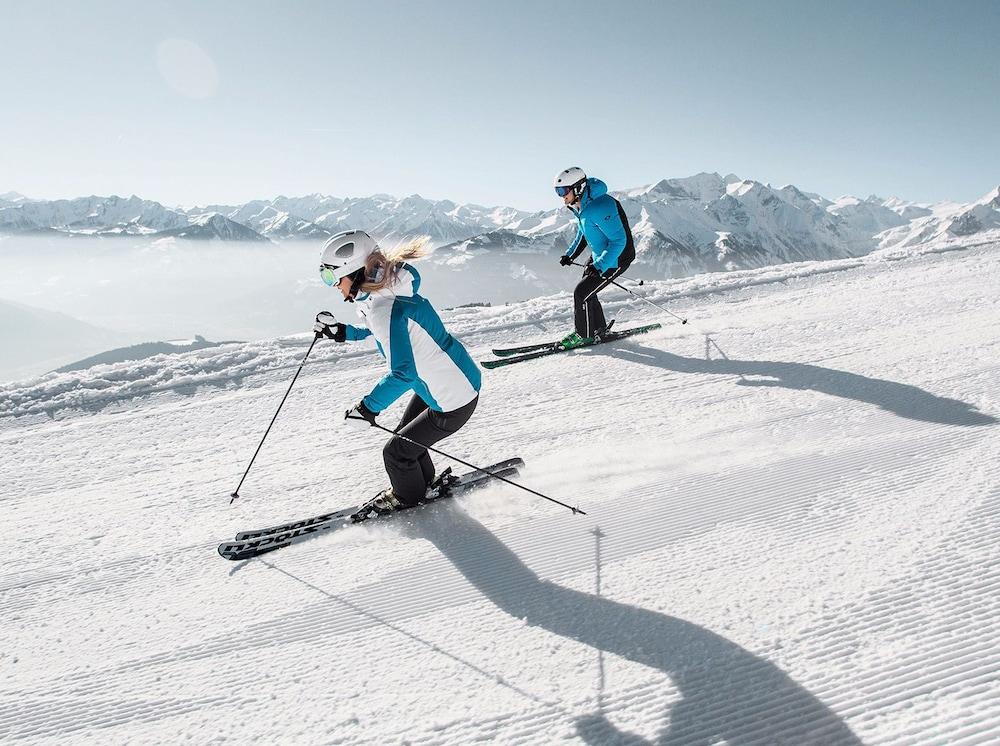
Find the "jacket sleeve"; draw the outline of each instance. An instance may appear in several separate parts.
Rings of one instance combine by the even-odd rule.
[[[607,246],[602,253],[594,258],[594,267],[602,272],[617,266],[619,258],[627,245],[628,237],[628,228],[623,223],[623,218],[618,209],[618,202],[610,198],[607,211],[596,221],[598,227],[608,240]]]
[[[577,233],[573,241],[565,252],[566,255],[575,260],[587,247],[587,241],[582,229],[582,225],[578,225]]]
[[[398,301],[394,304],[391,314],[387,362],[391,371],[381,379],[363,400],[366,407],[377,413],[388,407],[407,391],[411,390],[416,379],[416,371],[408,329],[408,323],[404,305]]]
[[[364,339],[371,335],[371,331],[367,328],[354,326],[345,324],[345,332],[346,340],[351,341],[356,341]]]

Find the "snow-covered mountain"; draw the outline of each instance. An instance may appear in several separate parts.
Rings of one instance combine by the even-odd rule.
[[[317,194],[294,198],[281,196],[269,201],[257,200],[239,206],[215,205],[194,209],[217,211],[273,239],[308,238],[324,238],[341,231],[360,226],[383,242],[389,243],[418,235],[428,235],[435,246],[469,238],[504,225],[528,213],[505,207],[486,207],[470,204],[461,205],[448,200],[429,200],[415,194],[401,199],[387,194],[377,194],[369,197],[345,199]]]
[[[702,173],[612,193],[622,202],[635,234],[639,266],[659,277],[681,277],[707,271],[730,271],[793,261],[846,258],[895,245],[911,246],[943,236],[968,236],[1000,229],[997,204],[1000,187],[975,203],[924,205],[891,198],[845,196],[833,200],[787,185],[780,188],[731,174]],[[317,194],[252,201],[242,205],[212,205],[183,211],[133,197],[127,199],[90,197],[77,200],[30,201],[11,193],[7,202],[0,202],[0,232],[21,233],[49,230],[88,235],[162,235],[233,240],[321,240],[340,230],[361,227],[385,243],[416,235],[429,236],[443,265],[474,267],[483,263],[485,255],[517,256],[526,271],[538,274],[546,256],[564,249],[576,231],[574,215],[562,207],[534,213],[507,207],[489,207],[411,196],[400,199],[383,193],[363,198],[340,198]]]
[[[942,239],[980,237],[987,241],[1000,230],[1000,185],[982,198],[971,204],[943,203],[931,207],[923,214],[896,228],[885,231],[877,236],[881,247],[906,247],[915,246]]]
[[[337,200],[316,195],[291,202],[285,198],[275,200],[276,206],[296,209],[300,215],[334,232],[360,226],[381,240],[389,242],[417,235],[428,235],[436,246],[472,237],[505,225],[529,213],[506,207],[485,207],[473,204],[458,204],[449,200],[429,200],[415,194],[401,199],[383,193],[369,197]]]
[[[266,242],[270,240],[250,228],[232,220],[217,212],[206,213],[193,215],[185,225],[170,229],[157,232],[155,237],[173,237],[191,240],[213,240],[218,239],[228,241],[257,242]]]
[[[45,229],[50,228],[71,233],[93,234],[117,230],[132,234],[150,234],[160,231],[179,227],[189,222],[182,212],[165,207],[159,203],[133,196],[129,198],[92,196],[70,200],[38,201],[25,202],[0,208],[0,232],[18,232],[28,229]]]
[[[844,219],[866,242],[871,237],[888,230],[907,224],[911,220],[931,214],[930,208],[912,203],[905,202],[897,198],[885,199],[872,195],[865,199],[848,196],[841,197],[829,204],[820,198],[827,211]]]
[[[988,194],[968,208],[961,211],[958,215],[951,219],[947,229],[951,235],[963,237],[1000,229],[1000,185]]]
[[[31,201],[29,198],[19,193],[11,191],[0,195],[0,207],[9,206]]]
[[[250,241],[267,240],[250,228],[222,216],[203,213],[186,214],[183,210],[166,207],[157,202],[141,199],[134,195],[130,198],[93,196],[71,200],[37,201],[23,200],[0,206],[0,233],[29,234],[35,233],[64,234],[68,236],[141,236]]]
[[[638,270],[648,277],[685,277],[705,272],[747,269],[795,261],[840,259],[868,254],[875,249],[894,245],[893,233],[924,221],[931,221],[924,240],[940,237],[948,228],[932,208],[894,199],[841,197],[835,201],[788,186],[778,188],[734,176],[703,173],[684,179],[667,179],[645,187],[615,193],[628,215],[636,242]],[[469,283],[484,275],[496,276],[513,297],[526,297],[538,287],[552,292],[565,285],[567,279],[555,263],[553,255],[564,251],[576,232],[576,220],[567,209],[561,209],[521,216],[500,228],[437,248],[432,259],[438,267],[453,270],[455,283]],[[978,226],[992,225],[980,204]],[[481,300],[502,300],[485,289]],[[531,278],[517,295],[518,278]]]
[[[100,197],[33,202],[11,192],[0,204],[0,233],[35,233],[53,230],[70,235],[179,235],[203,237],[205,233],[204,215],[214,212],[271,240],[309,239],[321,240],[348,227],[362,226],[381,240],[390,242],[416,235],[428,235],[436,246],[470,237],[496,228],[529,214],[512,208],[462,205],[446,200],[427,200],[416,194],[400,199],[383,193],[369,197],[344,199],[316,194],[295,198],[281,196],[272,200],[256,200],[240,205],[208,205],[185,210],[138,198]],[[219,229],[210,237],[222,240],[258,240],[216,220],[207,227]]]
[[[238,207],[222,211],[229,219],[251,228],[260,234],[272,240],[306,239],[325,240],[335,232],[300,217],[287,210],[280,209],[273,204],[262,200],[257,200]]]
[[[947,232],[957,236],[956,229],[987,230],[994,224],[988,197],[971,207],[963,223],[945,225],[933,207],[891,199],[842,197],[833,201],[790,185],[779,188],[731,175],[702,173],[685,179],[666,179],[649,186],[613,193],[622,203],[631,223],[636,243],[638,266],[646,266],[658,276],[681,277],[708,271],[729,271],[811,259],[825,260],[859,256],[892,245],[900,234],[893,232],[924,221],[921,240],[928,240]],[[497,230],[439,248],[436,254],[443,262],[468,256],[515,252],[524,258],[533,251],[542,257],[564,249],[575,233],[575,219],[566,209],[560,209],[521,217]]]

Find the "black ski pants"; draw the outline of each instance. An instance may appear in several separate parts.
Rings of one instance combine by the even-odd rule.
[[[607,324],[602,306],[597,296],[599,292],[607,287],[627,270],[634,256],[634,250],[629,257],[624,256],[620,259],[619,266],[612,277],[605,279],[593,269],[585,270],[583,278],[577,285],[574,292],[574,322],[576,332],[582,337],[589,338],[602,331],[606,328]]]
[[[395,436],[386,443],[383,449],[384,462],[394,494],[405,505],[413,505],[425,496],[427,487],[435,478],[435,469],[427,449]],[[433,445],[459,430],[472,416],[478,403],[478,396],[463,407],[449,412],[437,412],[431,409],[418,395],[414,394],[407,406],[396,432],[422,444]]]

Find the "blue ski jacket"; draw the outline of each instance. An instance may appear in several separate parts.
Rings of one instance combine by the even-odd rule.
[[[410,264],[403,264],[397,282],[390,287],[357,297],[355,307],[365,327],[346,325],[346,340],[358,340],[374,336],[377,348],[389,364],[389,371],[362,401],[372,412],[381,412],[408,391],[413,390],[433,411],[448,412],[461,408],[476,397],[481,387],[481,372],[462,344],[448,333],[436,311],[427,299],[419,295],[420,275]]]
[[[577,234],[565,253],[574,260],[588,245],[591,249],[594,267],[601,272],[618,267],[618,261],[627,246],[631,241],[631,233],[624,212],[619,202],[609,195],[606,184],[598,178],[588,178],[586,187],[581,197],[579,209],[569,208],[576,215],[578,222]]]

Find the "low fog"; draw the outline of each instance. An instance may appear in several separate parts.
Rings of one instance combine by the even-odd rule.
[[[320,281],[317,269],[322,242],[253,243],[191,242],[173,239],[30,237],[0,238],[0,379],[34,376],[111,348],[150,341],[188,339],[200,334],[210,340],[252,340],[310,331],[316,311],[327,309],[354,324],[355,311]],[[506,254],[466,256],[445,263],[433,254],[416,264],[424,280],[421,290],[439,309],[467,303],[499,303],[524,299],[572,287],[579,271],[561,269],[551,255]]]

